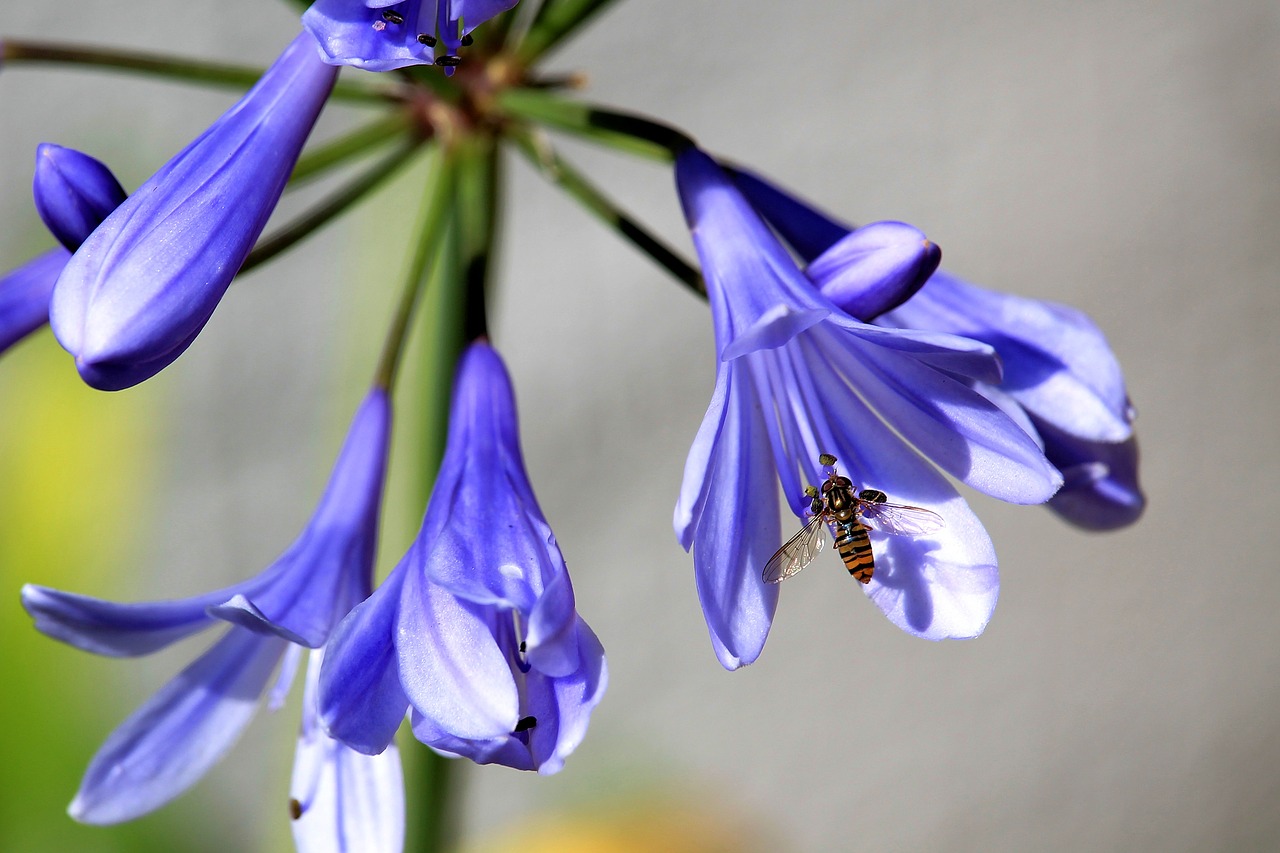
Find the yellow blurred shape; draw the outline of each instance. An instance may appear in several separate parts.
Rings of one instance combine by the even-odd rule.
[[[673,801],[657,799],[639,803],[601,808],[590,812],[552,814],[523,822],[479,843],[464,845],[464,853],[660,853],[739,853],[760,848],[746,840],[745,829],[714,810],[693,809]]]

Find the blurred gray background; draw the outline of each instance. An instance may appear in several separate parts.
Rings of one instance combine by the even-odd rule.
[[[1001,557],[1002,598],[987,633],[976,641],[933,644],[900,634],[833,565],[787,584],[767,650],[753,667],[727,674],[712,656],[686,557],[669,526],[686,451],[705,409],[715,375],[708,309],[513,158],[493,332],[516,380],[529,473],[572,569],[580,608],[608,650],[611,684],[586,741],[557,778],[466,767],[464,824],[470,839],[521,831],[531,820],[611,814],[653,803],[652,815],[692,812],[719,845],[757,850],[1256,850],[1280,848],[1280,588],[1276,441],[1280,241],[1280,8],[1273,2],[766,2],[762,0],[635,0],[618,3],[551,63],[590,74],[588,98],[658,115],[850,220],[906,219],[943,246],[944,266],[978,284],[1073,304],[1098,320],[1125,367],[1138,418],[1148,513],[1134,529],[1100,536],[1072,530],[1043,509],[1013,507],[972,496]],[[129,558],[84,568],[78,591],[125,598],[189,594],[253,574],[289,542],[309,514],[374,360],[400,271],[418,190],[405,185],[234,288],[196,345],[158,380],[99,405],[148,411],[148,461],[123,496],[144,524],[129,533]],[[30,206],[33,147],[53,140],[105,158],[131,190],[234,100],[233,94],[131,78],[25,67],[0,71],[0,266],[8,268],[48,244]],[[5,3],[0,33],[162,49],[266,64],[295,32],[291,6],[259,0],[81,0],[68,7]],[[296,707],[258,721],[230,758],[164,817],[224,838],[212,849],[280,849]],[[579,165],[673,242],[689,247],[667,170],[566,143]],[[130,709],[200,646],[139,663],[89,662],[113,694],[85,691],[75,726],[83,760]],[[380,563],[385,571],[405,549],[419,511],[399,491],[386,526]],[[0,406],[6,420],[34,416],[16,406],[31,341],[0,363]],[[19,624],[18,582],[56,582],[52,566],[5,567],[1,622]],[[47,640],[24,634],[2,658],[15,668]],[[90,830],[81,849],[117,849],[113,830]],[[354,112],[332,108],[318,134],[346,127]],[[20,700],[40,709],[56,700],[37,691]],[[109,499],[121,486],[84,484]]]

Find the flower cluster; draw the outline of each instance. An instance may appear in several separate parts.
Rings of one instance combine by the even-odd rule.
[[[953,481],[1014,504],[1044,504],[1083,528],[1110,529],[1133,523],[1143,510],[1131,409],[1118,364],[1096,325],[1072,308],[979,289],[939,270],[939,246],[901,221],[849,228],[748,171],[721,164],[681,132],[649,120],[565,101],[533,66],[541,53],[603,5],[599,0],[548,0],[519,25],[512,0],[317,0],[302,16],[303,29],[242,99],[130,195],[103,164],[68,147],[41,145],[33,184],[36,210],[60,245],[0,278],[0,352],[47,323],[86,383],[103,391],[128,388],[157,374],[189,349],[239,272],[246,268],[344,66],[397,73],[393,83],[343,92],[391,109],[395,120],[351,133],[314,157],[323,169],[399,132],[436,154],[420,242],[370,389],[356,413],[318,506],[302,533],[274,563],[248,581],[185,599],[121,604],[36,585],[24,586],[21,600],[42,633],[86,651],[112,657],[144,656],[205,630],[222,630],[214,644],[116,728],[91,762],[69,812],[83,823],[117,823],[154,811],[187,790],[230,750],[262,702],[280,707],[306,652],[302,716],[289,801],[298,849],[395,851],[403,847],[405,798],[394,737],[407,716],[414,737],[438,755],[547,774],[558,772],[582,741],[609,679],[602,645],[581,615],[559,545],[534,495],[521,452],[512,379],[488,336],[485,301],[497,198],[497,147],[508,142],[709,302],[717,357],[713,397],[687,459],[673,519],[677,540],[692,555],[696,586],[715,655],[728,670],[760,656],[779,600],[778,581],[804,568],[826,526],[871,600],[899,629],[932,640],[977,637],[992,618],[1000,586],[994,544]],[[396,370],[413,316],[433,279],[438,379],[453,391],[434,413],[448,435],[418,535],[384,582],[374,585],[380,512],[390,455]],[[696,269],[573,172],[532,128],[538,123],[667,156],[701,267]],[[784,547],[777,484],[804,531]],[[380,175],[340,195],[335,211],[367,191]],[[332,214],[329,208],[302,220],[311,231]],[[472,60],[478,72],[450,74]]]

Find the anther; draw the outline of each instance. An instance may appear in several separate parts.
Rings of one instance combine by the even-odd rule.
[[[304,810],[300,801],[295,798],[290,798],[289,803],[289,812],[291,819],[295,821],[300,819],[302,817]]]
[[[526,642],[522,640],[519,644],[519,651],[522,655],[526,653]]]
[[[819,464],[825,467],[834,466],[837,460],[833,455],[824,453],[819,456]]]
[[[404,19],[402,15],[390,9],[385,9],[382,13],[382,17],[386,22],[397,25],[401,25],[404,23]]]
[[[537,724],[536,716],[524,716],[517,723],[514,730],[515,733],[524,732],[534,728]]]
[[[436,57],[435,64],[446,67],[455,67],[461,64],[461,60],[460,57],[453,55],[445,55]]]
[[[471,46],[474,42],[473,38],[471,34],[466,34],[461,37],[460,43],[463,47]]]
[[[418,42],[428,47],[434,47],[437,42],[436,38],[432,35],[427,33],[419,33],[417,37]]]

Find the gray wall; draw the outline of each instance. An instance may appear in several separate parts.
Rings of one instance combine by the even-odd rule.
[[[572,569],[580,607],[608,649],[612,684],[585,743],[558,778],[467,768],[466,826],[499,831],[548,808],[601,812],[663,792],[763,850],[1267,850],[1280,844],[1280,572],[1277,566],[1277,393],[1280,240],[1280,13],[1274,3],[801,2],[782,5],[762,0],[621,2],[552,64],[590,72],[591,98],[657,114],[687,129],[707,147],[754,166],[851,220],[904,219],[941,244],[947,268],[983,285],[1074,304],[1099,321],[1123,363],[1136,407],[1149,512],[1134,530],[1100,536],[1074,531],[1043,510],[972,499],[998,549],[1003,579],[1000,607],[980,640],[936,645],[898,633],[839,571],[813,570],[787,585],[767,650],[752,668],[726,674],[712,656],[693,590],[690,561],[674,542],[669,522],[686,452],[711,392],[714,367],[708,310],[514,160],[493,333],[517,382],[530,473]],[[286,544],[308,513],[372,359],[400,264],[393,210],[412,212],[413,189],[387,196],[386,207],[237,286],[195,347],[165,376],[158,510],[139,562],[89,592],[184,594],[253,572]],[[106,157],[131,189],[231,101],[228,95],[62,72],[4,71],[0,76],[0,253],[16,260],[36,244],[27,191],[33,145],[48,138]],[[57,35],[266,62],[292,33],[288,6],[253,0],[82,4],[61,13]],[[294,718],[276,715],[195,795],[247,813],[240,841],[280,827],[256,803],[280,798]],[[667,171],[566,144],[598,181],[682,246],[688,245]],[[0,31],[50,36],[49,9],[7,4]],[[181,657],[119,671],[128,691],[156,687]],[[410,532],[389,524],[382,562],[394,562]],[[95,722],[105,736],[131,700]]]

